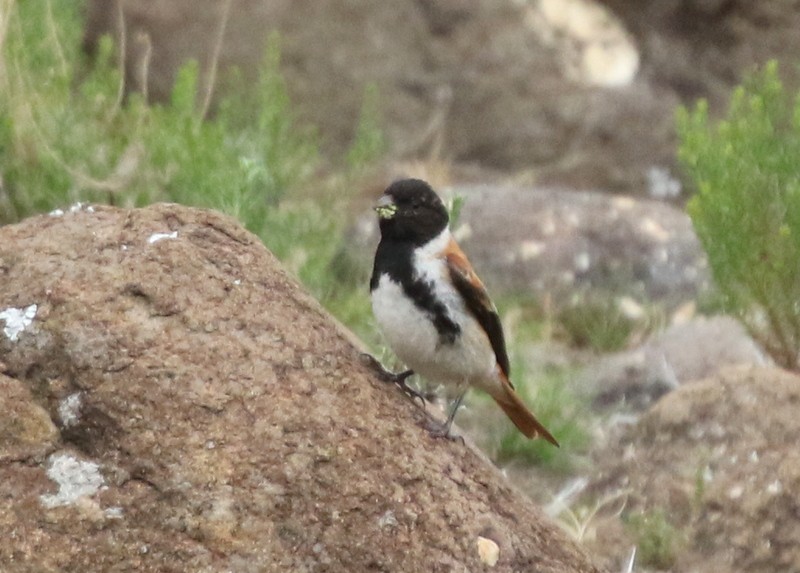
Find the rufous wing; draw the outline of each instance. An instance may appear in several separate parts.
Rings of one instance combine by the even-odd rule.
[[[488,338],[493,350],[498,364],[506,377],[510,376],[510,367],[501,322],[497,311],[480,279],[474,271],[466,256],[452,238],[445,251],[444,255],[451,280],[464,301],[466,308],[478,322]]]
[[[541,437],[557,447],[559,446],[558,442],[530,411],[516,392],[509,379],[510,367],[501,322],[496,310],[483,284],[473,269],[466,256],[453,239],[446,248],[444,255],[453,284],[464,300],[466,306],[479,323],[486,334],[493,349],[497,363],[497,372],[500,383],[491,395],[518,429],[528,438]]]

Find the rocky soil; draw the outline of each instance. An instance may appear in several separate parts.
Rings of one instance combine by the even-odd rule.
[[[493,571],[599,572],[586,553],[468,444],[433,439],[423,427],[424,412],[367,370],[347,335],[311,300],[256,239],[231,220],[214,213],[171,205],[158,205],[139,210],[79,206],[59,216],[40,216],[0,229],[0,493],[0,571],[54,571],[220,572],[225,571],[480,571],[496,560]]]
[[[586,537],[596,554],[604,556],[611,570],[619,570],[641,530],[630,526],[632,516],[645,512],[662,512],[674,529],[671,566],[657,568],[677,572],[719,573],[750,572],[765,573],[800,571],[800,529],[796,526],[799,509],[796,493],[800,484],[800,458],[796,445],[800,437],[800,376],[777,369],[750,366],[727,369],[711,377],[683,386],[658,401],[634,427],[620,433],[608,446],[594,455],[598,467],[583,500],[590,504],[599,499],[614,499],[590,525],[592,533]],[[644,563],[642,571],[656,568]],[[624,501],[621,516],[615,513]]]

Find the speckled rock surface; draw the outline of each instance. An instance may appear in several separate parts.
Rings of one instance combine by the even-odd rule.
[[[673,572],[722,573],[742,572],[763,573],[800,571],[800,530],[796,525],[800,508],[797,493],[800,482],[800,456],[796,450],[800,435],[800,376],[776,368],[741,366],[731,368],[704,380],[683,386],[658,401],[638,422],[594,455],[599,471],[585,494],[586,501],[618,496],[593,523],[592,546],[605,557],[610,568],[616,571],[629,553],[635,531],[622,525],[627,518],[640,512],[663,511],[675,531],[674,564],[666,569]],[[619,510],[622,500],[626,500],[620,520]]]
[[[84,208],[55,217],[39,216],[0,230],[0,310],[36,308],[14,339],[0,331],[0,569],[4,571],[200,572],[233,571],[482,571],[478,542],[481,536],[500,547],[495,571],[598,572],[581,549],[466,444],[433,440],[421,426],[420,410],[367,372],[349,339],[279,266],[260,243],[231,220],[215,213],[159,204],[146,209]]]

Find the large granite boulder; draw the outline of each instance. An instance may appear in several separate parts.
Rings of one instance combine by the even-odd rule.
[[[347,334],[284,271],[262,244],[231,219],[209,212],[169,204],[134,210],[79,206],[62,215],[40,216],[0,229],[0,509],[0,571],[218,572],[227,571],[477,571],[496,559],[496,571],[597,572],[583,551],[469,445],[433,439],[422,426],[423,411],[371,374]]]

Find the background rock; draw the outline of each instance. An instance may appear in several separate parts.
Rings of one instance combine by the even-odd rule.
[[[552,2],[465,2],[457,0],[404,0],[387,4],[357,0],[345,4],[330,0],[267,1],[263,0],[232,0],[226,21],[224,3],[216,0],[124,0],[128,87],[142,86],[142,60],[150,53],[147,92],[163,100],[171,89],[176,70],[189,56],[199,62],[205,84],[210,80],[216,40],[225,21],[219,59],[221,75],[231,65],[239,66],[251,77],[256,71],[267,35],[275,29],[282,35],[283,71],[302,118],[319,128],[326,150],[337,156],[351,143],[367,84],[374,83],[379,89],[382,120],[394,156],[425,157],[442,153],[450,160],[506,170],[532,172],[538,181],[643,193],[650,168],[672,166],[674,135],[662,118],[671,118],[677,99],[645,81],[633,80],[638,64],[636,49],[615,18],[593,3],[570,0],[570,14],[577,17],[578,27],[557,17],[560,8]],[[100,35],[115,29],[118,17],[113,1],[90,0],[84,45],[92,52]]]
[[[702,97],[709,99],[713,109],[719,109],[729,98],[731,87],[756,67],[773,58],[783,61],[782,73],[791,87],[797,87],[800,73],[794,64],[800,44],[796,31],[800,25],[800,5],[797,1],[769,0],[754,3],[745,0],[601,0],[626,26],[640,47],[642,75],[652,84],[677,95],[683,102]]]
[[[324,312],[283,271],[258,241],[227,217],[170,204],[129,211],[104,207],[75,209],[61,216],[40,216],[0,229],[0,309],[37,307],[16,340],[0,334],[0,396],[0,533],[1,571],[456,571],[481,569],[477,541],[482,536],[500,546],[496,571],[596,572],[581,550],[467,445],[432,439],[420,425],[422,412],[369,374],[358,360],[358,352]]]
[[[737,320],[726,316],[709,317],[697,317],[686,322],[673,325],[650,338],[637,348],[602,357],[583,372],[578,386],[592,396],[595,406],[602,408],[613,406],[624,406],[629,409],[644,410],[664,394],[675,389],[681,384],[711,376],[724,367],[743,364],[758,365],[771,364],[771,360],[756,344]]]
[[[225,3],[214,0],[124,0],[128,86],[142,85],[141,64],[150,43],[148,90],[153,97],[166,98],[178,67],[190,56],[200,62],[206,84],[211,76],[213,56],[221,30],[220,70],[236,65],[252,77],[259,64],[266,35],[273,30],[281,32],[286,79],[303,118],[319,128],[329,153],[340,154],[351,142],[367,83],[377,84],[385,127],[394,155],[419,157],[443,151],[448,159],[509,171],[528,171],[538,183],[646,194],[651,170],[671,172],[675,166],[675,107],[702,97],[710,99],[712,114],[722,111],[732,88],[753,68],[774,57],[785,64],[781,70],[791,86],[797,86],[800,75],[793,66],[799,47],[800,10],[797,1],[765,0],[755,3],[744,0],[558,0],[479,2],[456,0],[404,0],[387,4],[357,0],[344,4],[330,0],[232,0],[226,20]],[[90,0],[84,46],[91,52],[101,34],[115,29],[118,18],[114,1]]]
[[[629,552],[637,532],[623,526],[618,513],[607,516],[625,500],[623,520],[636,513],[662,510],[676,531],[675,562],[669,571],[693,571],[704,573],[800,571],[800,532],[795,524],[800,507],[795,494],[800,483],[800,458],[796,451],[800,430],[797,408],[800,401],[800,377],[775,368],[737,367],[693,384],[685,385],[659,400],[642,419],[593,456],[597,463],[597,473],[584,496],[586,500],[617,499],[591,525],[594,540],[591,544],[614,571]]]

